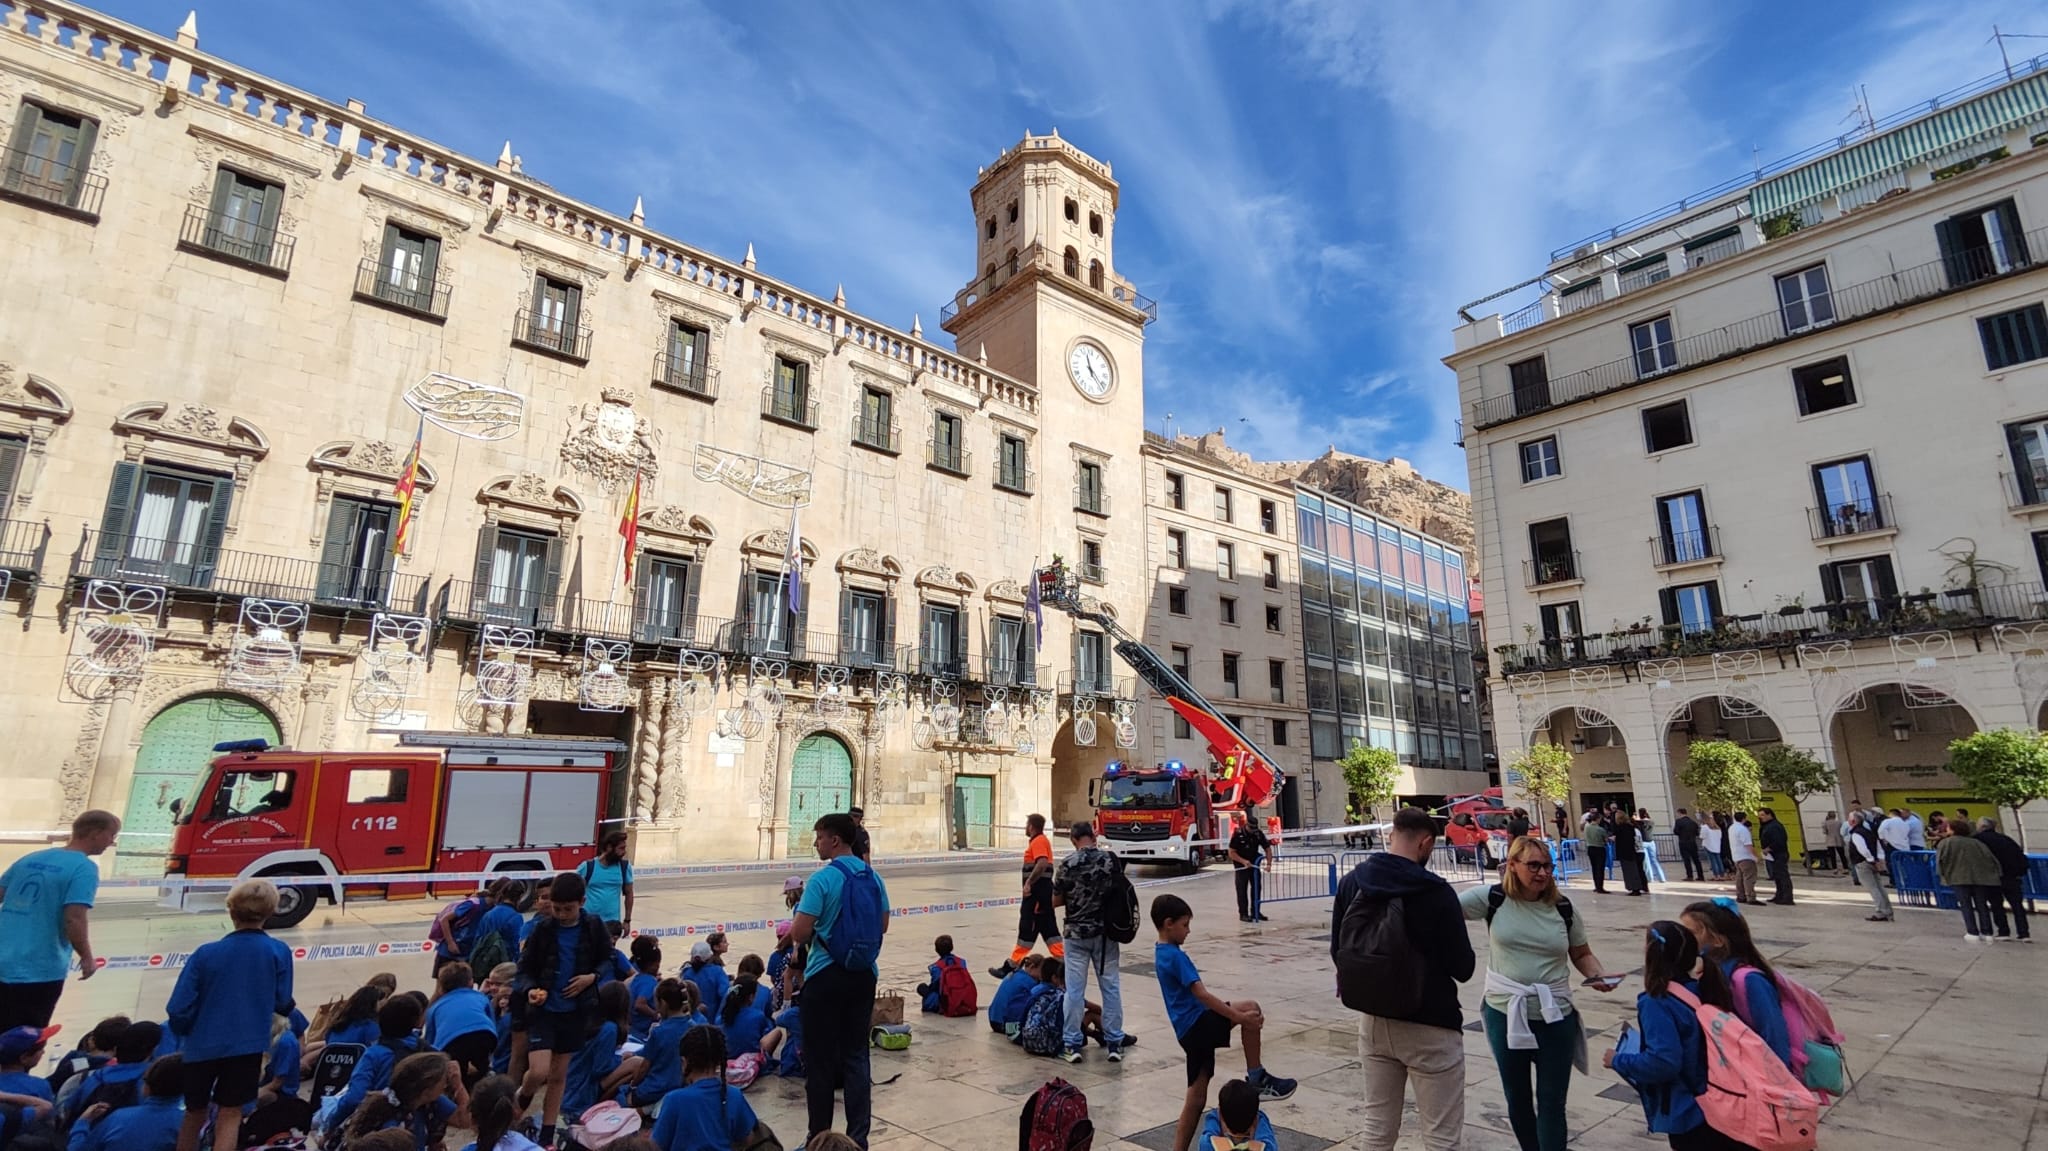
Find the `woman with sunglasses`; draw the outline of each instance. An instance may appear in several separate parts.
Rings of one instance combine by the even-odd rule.
[[[1459,897],[1466,919],[1487,922],[1489,947],[1483,1022],[1501,1077],[1511,1125],[1521,1151],[1563,1151],[1567,1141],[1566,1098],[1573,1068],[1587,1069],[1584,1035],[1571,996],[1579,977],[1597,992],[1612,992],[1622,976],[1608,975],[1588,944],[1585,926],[1554,882],[1552,859],[1545,841],[1525,836],[1512,842],[1499,884],[1468,889]]]

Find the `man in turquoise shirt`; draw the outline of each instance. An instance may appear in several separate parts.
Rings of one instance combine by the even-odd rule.
[[[90,944],[88,915],[96,896],[99,874],[94,858],[113,846],[122,826],[120,819],[107,811],[91,810],[76,817],[67,844],[25,855],[0,875],[0,1032],[23,1026],[45,1028],[55,1011],[74,953],[79,963],[81,980],[92,978],[97,968]]]
[[[816,852],[825,864],[805,883],[792,920],[791,937],[799,946],[810,945],[799,1009],[805,1041],[804,1056],[809,1136],[832,1129],[835,1087],[845,1090],[846,1134],[865,1149],[872,1115],[869,1036],[878,973],[875,955],[868,955],[846,967],[833,957],[872,931],[868,940],[877,952],[888,925],[889,905],[881,880],[856,853],[861,828],[849,814],[831,813],[814,824]],[[848,918],[849,907],[857,914],[871,907],[880,922],[871,924]],[[866,899],[868,883],[873,885],[874,906]],[[856,885],[853,900],[848,897],[849,885]]]

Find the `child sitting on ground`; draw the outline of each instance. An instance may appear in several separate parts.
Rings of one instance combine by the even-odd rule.
[[[1188,1088],[1176,1127],[1173,1151],[1188,1151],[1207,1103],[1208,1087],[1215,1070],[1215,1050],[1229,1045],[1232,1028],[1242,1028],[1247,1079],[1263,1099],[1278,1100],[1290,1097],[1297,1087],[1296,1081],[1269,1075],[1260,1063],[1263,1014],[1255,1000],[1225,1001],[1207,989],[1183,946],[1191,932],[1193,912],[1184,900],[1170,893],[1157,896],[1150,907],[1150,918],[1158,932],[1155,948],[1155,969],[1169,1017],[1187,1058]]]
[[[628,1104],[640,1108],[656,1107],[668,1093],[683,1087],[681,1041],[691,1028],[700,1025],[692,1010],[688,991],[689,985],[678,979],[668,978],[660,981],[653,993],[661,1018],[649,1031],[641,1052],[643,1067],[639,1079],[629,1095]]]
[[[81,1041],[79,1047],[63,1056],[56,1069],[46,1078],[51,1090],[60,1095],[67,1082],[73,1077],[104,1066],[112,1060],[115,1046],[131,1021],[126,1015],[114,1015],[101,1020]]]
[[[1235,1079],[1225,1084],[1218,1092],[1218,1106],[1207,1114],[1200,1132],[1200,1144],[1204,1151],[1278,1151],[1277,1138],[1268,1118],[1260,1108],[1260,1091],[1244,1079]]]
[[[73,1128],[68,1146],[73,1151],[174,1151],[184,1117],[182,1090],[184,1070],[182,1058],[174,1054],[153,1062],[142,1079],[142,1095],[133,1106],[117,1109],[104,1101],[86,1109]]]
[[[405,1057],[393,1068],[388,1088],[372,1096],[351,1117],[344,1129],[343,1144],[352,1147],[358,1139],[384,1129],[401,1128],[410,1131],[416,1151],[428,1151],[442,1143],[449,1120],[470,1101],[461,1081],[459,1065],[440,1052],[422,1052]]]
[[[296,1096],[300,1088],[302,1074],[300,1068],[301,1045],[286,1016],[275,1016],[273,1022],[271,1044],[256,1101],[258,1106],[267,1105],[287,1096]]]
[[[750,953],[739,961],[738,972],[740,976],[752,975],[756,981],[756,997],[754,1005],[763,1013],[764,1017],[772,1015],[775,1007],[772,988],[768,985],[765,963],[759,955]]]
[[[476,1139],[462,1151],[543,1151],[537,1144],[515,1129],[519,1118],[517,1102],[518,1085],[504,1075],[493,1075],[479,1082],[470,1097],[470,1115]]]
[[[58,1031],[58,1027],[40,1028],[20,1026],[0,1034],[0,1145],[4,1145],[25,1132],[53,1132],[54,1094],[44,1079],[32,1073],[46,1054],[47,1040]]]
[[[699,992],[700,1010],[716,1011],[730,991],[730,976],[717,958],[714,941],[722,941],[723,935],[714,935],[693,945],[688,963],[681,976],[694,984]]]
[[[763,1059],[760,1046],[771,1026],[766,1014],[757,1006],[760,989],[757,975],[743,969],[738,979],[734,982],[715,1024],[724,1032],[733,1078],[747,1084],[758,1075]]]
[[[630,1008],[629,993],[626,984],[614,981],[599,986],[593,1029],[585,1042],[570,1061],[561,1106],[562,1113],[573,1118],[600,1101],[612,1099],[620,1086],[636,1078],[645,1065],[641,1056],[621,1057],[619,1049],[627,1033]]]
[[[929,982],[917,986],[916,990],[921,999],[921,1010],[926,1013],[939,1013],[942,1009],[940,987],[943,972],[950,967],[966,968],[966,962],[954,954],[954,943],[950,934],[941,934],[935,938],[933,945],[937,957],[936,962],[928,966]]]
[[[484,985],[484,992],[491,1000],[496,1042],[491,1061],[491,1072],[497,1075],[507,1075],[510,1065],[512,1041],[512,1023],[511,1002],[517,977],[516,963],[501,963],[492,970]]]
[[[659,973],[662,955],[657,937],[644,935],[635,937],[630,947],[630,960],[636,972],[628,982],[632,1003],[631,1029],[630,1036],[635,1042],[644,1042],[650,1029],[661,1016],[653,999],[661,979]]]
[[[991,1029],[1014,1039],[1021,1028],[1032,995],[1041,984],[1042,967],[1046,957],[1031,954],[1023,960],[1019,968],[1003,978],[995,992],[988,1009],[988,1021]]]
[[[682,1043],[685,1085],[662,1100],[652,1139],[661,1151],[695,1151],[700,1148],[745,1147],[759,1121],[740,1089],[725,1083],[726,1049],[723,1036],[716,1028],[700,1026],[687,1031]]]
[[[791,1003],[774,1017],[775,1027],[762,1038],[761,1048],[764,1058],[764,1072],[770,1070],[785,1078],[799,1078],[804,1077],[802,1027],[801,1016],[797,1005]]]
[[[113,1047],[114,1060],[106,1065],[74,1078],[58,1096],[59,1125],[69,1126],[84,1109],[96,1103],[109,1102],[116,1108],[132,1105],[140,1099],[142,1079],[163,1041],[164,1028],[151,1020],[128,1025]]]

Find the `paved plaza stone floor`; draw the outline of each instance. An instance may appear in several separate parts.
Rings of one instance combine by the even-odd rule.
[[[1893,924],[1867,923],[1868,901],[1844,879],[1801,879],[1797,906],[1748,908],[1756,937],[1773,961],[1825,995],[1845,1032],[1857,1089],[1825,1113],[1820,1148],[1956,1147],[2048,1151],[2048,996],[2048,945],[1966,943],[1954,912],[1902,908]],[[1102,1151],[1167,1151],[1186,1078],[1151,969],[1149,931],[1121,959],[1127,1026],[1141,1037],[1123,1065],[1108,1064],[1096,1048],[1079,1067],[1031,1057],[988,1031],[985,1020],[919,1016],[909,1002],[916,1044],[904,1053],[874,1052],[874,1151],[1008,1151],[1017,1144],[1017,1114],[1028,1093],[1056,1074],[1086,1091]],[[1190,950],[1211,989],[1228,998],[1256,998],[1266,1010],[1265,1062],[1277,1074],[1300,1078],[1297,1095],[1268,1109],[1284,1151],[1360,1147],[1362,1111],[1356,1018],[1333,997],[1327,898],[1268,904],[1271,923],[1240,924],[1227,871],[1214,870],[1140,893],[1173,889],[1197,909]],[[1638,979],[1608,996],[1583,991],[1576,997],[1590,1031],[1591,1075],[1575,1078],[1568,1105],[1572,1147],[1640,1150],[1666,1144],[1647,1133],[1634,1094],[1598,1063],[1618,1024],[1633,1017]],[[906,990],[923,978],[933,935],[948,932],[977,974],[984,1008],[994,986],[984,970],[1006,955],[1015,930],[1013,909],[907,916],[893,923],[882,982]],[[1592,894],[1582,879],[1568,888],[1608,969],[1635,972],[1641,964],[1641,927],[1722,889],[1710,884],[1665,883],[1646,898]],[[644,889],[636,921],[648,925],[766,916],[779,906],[780,874]],[[160,1018],[170,974],[109,971],[67,993],[58,1018],[73,1035],[113,1010]],[[1513,1148],[1493,1061],[1477,1022],[1478,978],[1462,994],[1467,1013],[1467,1148]],[[190,947],[222,930],[215,918],[147,914],[138,906],[109,903],[95,922],[102,953]],[[884,871],[898,905],[1015,894],[1015,864],[964,861],[960,866]],[[422,903],[362,904],[316,917],[285,937],[297,943],[419,939],[432,909]],[[427,958],[308,963],[298,969],[303,1004],[344,992],[376,970],[398,970],[404,986],[427,987]],[[801,1084],[768,1078],[748,1092],[758,1112],[794,1147],[804,1131]],[[736,935],[733,955],[768,949],[767,932]],[[1218,1056],[1221,1074],[1243,1074],[1236,1049]],[[685,949],[673,940],[666,959],[672,969]],[[1483,927],[1474,924],[1475,944],[1484,960]],[[1423,1146],[1411,1129],[1399,1147]]]

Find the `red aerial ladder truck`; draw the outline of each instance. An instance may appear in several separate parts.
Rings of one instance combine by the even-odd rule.
[[[1091,803],[1096,810],[1098,832],[1105,847],[1128,859],[1170,861],[1195,867],[1226,854],[1226,844],[1237,821],[1251,819],[1253,809],[1277,794],[1283,774],[1264,750],[1221,714],[1172,665],[1080,594],[1077,574],[1058,560],[1032,574],[1038,602],[1100,627],[1110,639],[1114,653],[1206,740],[1212,761],[1209,770],[1192,769],[1176,760],[1149,767],[1110,762],[1102,778],[1091,782]]]

